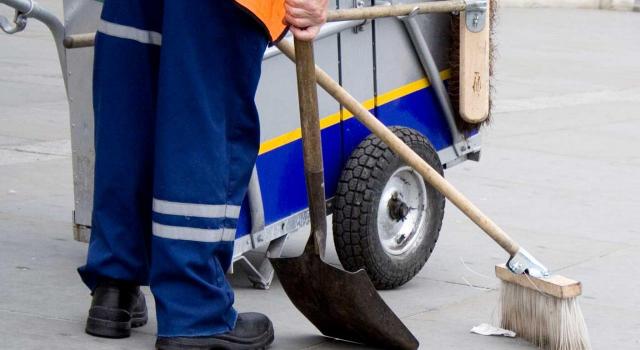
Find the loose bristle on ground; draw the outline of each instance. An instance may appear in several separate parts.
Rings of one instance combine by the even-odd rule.
[[[591,349],[587,328],[577,297],[567,298],[557,298],[543,293],[537,290],[524,287],[513,283],[502,281],[500,304],[501,308],[501,327],[515,332],[520,337],[541,348],[553,350],[586,350]]]

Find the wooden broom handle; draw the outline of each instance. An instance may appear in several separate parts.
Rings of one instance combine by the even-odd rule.
[[[315,70],[317,82],[320,86],[338,101],[372,132],[382,140],[408,165],[414,169],[430,184],[447,198],[506,251],[513,257],[521,247],[512,239],[494,222],[427,163],[372,114],[325,72],[316,65]],[[289,58],[295,62],[294,49],[290,43],[283,40],[276,46]]]

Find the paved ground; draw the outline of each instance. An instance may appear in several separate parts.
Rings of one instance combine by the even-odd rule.
[[[582,304],[596,349],[640,349],[640,281],[630,277],[640,273],[640,160],[637,137],[640,130],[640,40],[640,13],[566,10],[504,10],[498,31],[499,53],[495,120],[486,133],[482,162],[465,164],[448,171],[447,176],[553,270],[583,281],[585,292]],[[131,339],[114,341],[88,337],[82,330],[89,297],[74,271],[84,261],[86,245],[71,240],[72,178],[68,144],[67,106],[52,44],[43,27],[35,25],[18,38],[0,35],[0,340],[0,349],[151,349],[154,339],[155,321],[136,331]],[[491,272],[493,264],[505,261],[505,255],[450,205],[436,251],[420,275],[401,289],[381,294],[420,339],[423,349],[491,349],[532,348],[522,341],[469,335],[471,326],[492,320],[496,307],[497,283]],[[243,276],[234,276],[239,309],[263,311],[274,319],[278,337],[273,349],[364,349],[324,340],[290,304],[277,284],[269,291],[251,290]],[[59,1],[45,0],[44,4],[60,10]]]

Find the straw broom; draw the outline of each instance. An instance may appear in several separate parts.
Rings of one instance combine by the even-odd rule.
[[[589,337],[578,299],[582,292],[582,288],[579,282],[560,276],[548,276],[548,271],[536,260],[528,261],[527,253],[518,257],[525,259],[524,264],[516,268],[512,269],[504,265],[495,266],[496,275],[501,281],[500,307],[501,311],[501,327],[515,332],[521,337],[542,348],[565,350],[573,350],[590,349]],[[448,86],[453,107],[460,113],[461,102],[461,94],[470,93],[469,83],[465,78],[461,68],[470,61],[462,56],[463,48],[468,47],[469,36],[476,36],[487,41],[483,46],[488,50],[488,63],[484,62],[488,82],[485,82],[488,109],[486,115],[474,120],[468,120],[462,115],[456,120],[460,130],[467,131],[486,125],[490,122],[492,103],[491,95],[493,88],[491,84],[493,75],[496,46],[493,39],[498,7],[498,0],[488,0],[487,6],[486,28],[480,33],[470,34],[465,26],[466,12],[453,13],[451,19],[452,44],[450,55],[452,78]],[[536,271],[529,271],[527,265],[536,267]],[[514,257],[518,255],[514,248],[510,253]],[[511,266],[515,267],[518,263],[510,259]],[[467,54],[481,54],[467,50]],[[533,278],[528,274],[533,274],[541,278]],[[512,273],[514,269],[520,274]]]
[[[494,222],[414,152],[344,89],[320,68],[316,67],[317,83],[338,101],[372,132],[383,140],[407,164],[413,168],[430,184],[445,196],[510,255],[507,264],[496,266],[496,275],[502,282],[500,301],[503,328],[510,329],[537,346],[553,350],[587,350],[591,348],[586,325],[578,301],[582,291],[581,283],[558,275],[551,276],[546,268],[509,236]],[[453,0],[369,8],[330,11],[328,21],[409,15],[418,13],[463,11],[468,4],[463,0]],[[464,74],[460,74],[460,94],[466,101],[460,101],[460,110],[466,111],[465,120],[484,122],[489,114],[489,101],[474,101],[474,95],[489,98],[489,82],[476,80],[471,87]],[[488,52],[484,52],[486,60],[474,60],[464,56],[470,53],[469,49],[461,51],[461,69],[476,69],[483,64],[485,71],[475,75],[489,79],[490,60]],[[289,42],[283,41],[278,44],[278,48],[291,59],[295,61],[294,49]],[[460,46],[465,45],[465,40],[478,44],[478,38],[462,29]],[[487,40],[483,46],[489,51],[490,16],[486,16],[487,24],[482,35]],[[479,105],[463,105],[475,102]],[[471,68],[464,65],[476,65]],[[483,90],[479,94],[479,85]]]

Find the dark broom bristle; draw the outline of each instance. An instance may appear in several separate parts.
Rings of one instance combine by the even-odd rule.
[[[492,98],[494,89],[493,84],[494,66],[496,50],[495,40],[493,40],[495,27],[497,20],[498,0],[490,0],[490,68],[490,89],[489,114],[486,120],[479,124],[470,123],[462,119],[459,115],[459,95],[460,83],[459,84],[460,75],[460,14],[451,14],[451,22],[452,44],[450,48],[449,57],[451,76],[448,85],[450,99],[457,117],[456,119],[459,130],[463,132],[468,132],[480,127],[486,125],[490,122],[493,107]]]

